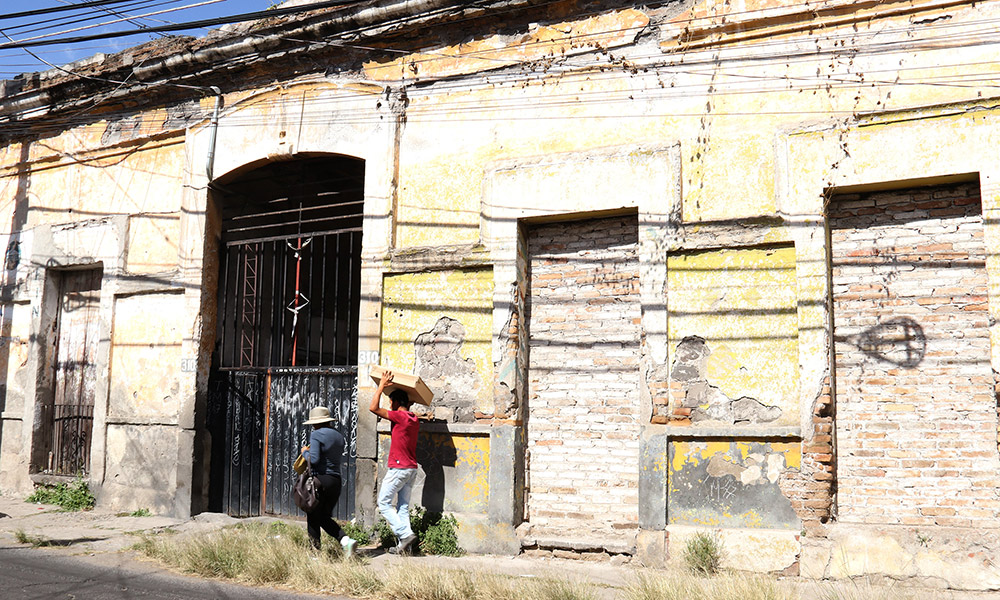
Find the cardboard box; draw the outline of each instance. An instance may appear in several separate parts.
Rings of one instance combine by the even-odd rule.
[[[373,365],[370,369],[370,376],[376,384],[380,383],[383,373],[390,372],[393,374],[393,381],[385,388],[384,392],[387,396],[393,389],[402,389],[408,392],[411,401],[425,405],[429,407],[433,398],[433,393],[422,380],[421,378],[412,374],[393,369],[386,368],[379,365]]]

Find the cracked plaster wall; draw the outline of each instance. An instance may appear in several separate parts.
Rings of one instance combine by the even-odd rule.
[[[384,278],[380,364],[416,373],[423,378],[435,395],[432,411],[433,418],[449,422],[473,423],[478,416],[485,417],[494,414],[493,402],[491,344],[493,281],[491,269],[466,271],[456,270],[391,275]]]
[[[654,420],[665,422],[722,425],[796,424],[799,418],[798,355],[798,301],[794,248],[784,245],[674,253],[667,258],[670,406],[658,406]]]

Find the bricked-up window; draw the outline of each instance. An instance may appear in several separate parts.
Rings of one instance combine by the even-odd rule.
[[[991,526],[1000,514],[995,491],[997,420],[988,330],[986,256],[978,181],[880,192],[832,195],[828,208],[834,325],[839,519],[844,521],[917,525]]]

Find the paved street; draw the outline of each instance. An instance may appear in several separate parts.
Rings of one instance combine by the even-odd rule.
[[[138,599],[161,600],[299,600],[315,598],[329,599],[334,597],[291,593],[263,588],[253,588],[177,575],[160,570],[148,563],[134,561],[126,554],[107,554],[95,556],[70,556],[58,551],[27,548],[0,547],[0,596],[5,600],[109,600]]]

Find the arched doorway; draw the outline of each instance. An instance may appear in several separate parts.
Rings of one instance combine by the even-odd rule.
[[[267,164],[219,181],[214,186],[222,217],[219,264],[217,336],[209,388],[209,428],[212,434],[210,509],[238,516],[300,514],[289,498],[295,475],[290,466],[308,439],[308,426],[303,426],[304,414],[313,406],[326,405],[336,419],[336,424],[347,440],[341,497],[335,516],[346,520],[354,514],[356,394],[365,161],[345,156],[303,156]]]

